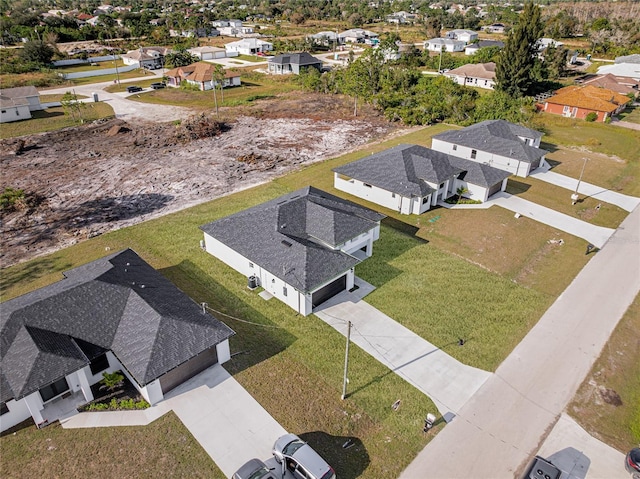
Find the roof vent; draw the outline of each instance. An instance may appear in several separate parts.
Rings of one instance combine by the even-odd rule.
[[[282,240],[281,243],[286,246],[289,247],[293,246],[292,245],[292,243],[288,241],[284,240]]]

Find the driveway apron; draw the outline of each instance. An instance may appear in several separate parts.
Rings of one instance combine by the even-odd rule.
[[[493,196],[487,203],[497,205],[539,222],[543,223],[583,239],[601,249],[615,231],[614,229],[597,226],[545,207],[524,199],[502,192]]]
[[[345,336],[347,332],[347,320],[353,324],[351,335],[351,341],[432,399],[445,420],[451,420],[492,374],[463,364],[362,300],[374,287],[357,277],[356,284],[359,288],[352,293],[345,291],[337,295],[314,310],[314,314]]]

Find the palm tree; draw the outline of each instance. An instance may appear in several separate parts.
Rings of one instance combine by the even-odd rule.
[[[469,192],[469,191],[466,187],[462,186],[461,186],[457,188],[456,192],[458,196],[458,199],[456,204],[459,204],[464,194]]]

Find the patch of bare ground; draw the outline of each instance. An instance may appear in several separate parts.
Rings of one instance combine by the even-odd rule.
[[[400,128],[365,110],[356,118],[348,114],[347,99],[338,96],[304,95],[300,94],[248,107],[243,114],[225,123],[221,130],[210,126],[216,122],[207,121],[203,126],[201,116],[183,124],[131,123],[115,120],[21,138],[25,142],[20,149],[15,140],[0,141],[0,166],[3,170],[1,189],[8,187],[25,190],[26,195],[40,199],[14,211],[2,211],[3,246],[0,256],[0,266],[5,267],[109,231],[162,215],[273,179],[301,166],[343,154],[372,140],[383,139]]]

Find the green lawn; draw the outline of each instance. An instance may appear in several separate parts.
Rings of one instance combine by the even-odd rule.
[[[91,428],[85,429],[64,429],[57,423],[40,430],[31,425],[16,432],[5,434],[0,440],[0,469],[4,478],[67,477],[75,478],[86,477],[183,477],[224,479],[225,477],[208,455],[175,415],[171,412],[146,427]]]
[[[579,389],[574,399],[567,409],[570,414],[591,434],[624,453],[640,443],[640,346],[638,342],[638,331],[640,331],[640,296],[638,296],[620,321],[603,350]]]
[[[60,107],[55,107],[44,110],[32,112],[32,119],[9,123],[4,123],[0,129],[0,138],[8,138],[25,135],[56,130],[72,126],[77,125],[69,114],[65,114],[64,108]],[[114,114],[112,107],[106,103],[100,102],[95,103],[87,103],[85,108],[82,109],[82,116],[85,122],[91,121],[102,118],[112,117]]]
[[[232,57],[232,59],[236,59],[251,62],[263,62],[267,61],[267,57],[255,55],[245,55],[241,54],[236,57]]]
[[[42,103],[53,102],[58,102],[62,100],[63,94],[40,94],[40,102]],[[88,98],[87,96],[78,94],[76,95],[77,99],[84,99]],[[72,86],[69,90],[71,93],[73,90]]]

